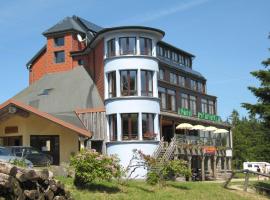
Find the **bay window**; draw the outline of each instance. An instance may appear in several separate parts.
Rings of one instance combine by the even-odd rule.
[[[111,57],[116,55],[115,43],[115,39],[110,39],[112,40],[107,41],[107,57]]]
[[[115,71],[113,72],[108,73],[108,94],[109,98],[116,97],[116,73]]]
[[[138,140],[138,114],[136,113],[128,113],[126,114],[121,114],[122,130],[122,140]]]
[[[214,101],[210,100],[208,102],[209,110],[209,114],[210,114],[214,115],[215,113],[215,105]]]
[[[153,96],[153,73],[152,71],[142,70],[141,73],[141,95],[144,96]]]
[[[176,92],[173,90],[169,90],[168,88],[167,93],[167,97],[168,101],[167,108],[169,110],[175,111],[176,109]]]
[[[122,70],[121,72],[120,70],[121,83],[120,81],[121,89],[121,95],[124,96],[133,96],[137,95],[137,71],[135,70]]]
[[[181,108],[185,108],[188,109],[189,108],[188,103],[188,95],[183,93],[181,95]]]
[[[147,113],[142,113],[142,129],[143,139],[146,140],[150,140],[154,139],[156,135],[155,136],[154,129],[154,116],[156,115]]]
[[[203,83],[199,82],[197,84],[198,88],[197,88],[199,92],[204,93],[204,87]]]
[[[193,115],[196,115],[197,113],[197,100],[195,96],[191,96],[190,94],[190,109]]]
[[[185,83],[186,81],[185,77],[181,76],[178,76],[178,82],[179,86],[184,87],[185,87]]]
[[[160,80],[164,80],[165,78],[165,70],[163,69],[159,69],[159,78]]]
[[[142,37],[139,38],[140,44],[140,54],[143,55],[147,55],[151,56],[152,54],[152,40],[148,38]]]
[[[191,79],[190,82],[190,89],[197,91],[195,90],[197,90],[196,81]]]
[[[170,73],[170,83],[177,84],[177,75],[173,73]]]
[[[159,97],[161,102],[161,107],[162,109],[166,109],[167,106],[165,105],[167,104],[166,101],[166,89],[161,87],[158,88],[159,93]]]
[[[136,37],[122,37],[120,38],[119,39],[119,43],[120,55],[132,55],[136,54]]]
[[[117,139],[117,115],[115,114],[111,114],[113,115],[109,115],[109,129],[110,137],[110,141],[116,141]]]
[[[201,109],[203,113],[208,113],[208,107],[207,100],[205,99],[201,99]]]

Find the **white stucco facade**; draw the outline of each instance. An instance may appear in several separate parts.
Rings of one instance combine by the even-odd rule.
[[[158,33],[154,31],[144,30],[132,30],[128,29],[126,30],[107,32],[104,37],[104,50],[105,48],[104,57],[104,90],[105,104],[107,119],[107,138],[110,138],[110,127],[109,116],[112,115],[116,116],[117,120],[117,125],[116,129],[117,133],[117,137],[116,141],[111,141],[108,139],[107,144],[107,152],[109,155],[116,154],[120,158],[121,164],[124,168],[126,168],[132,156],[133,149],[141,150],[145,154],[152,155],[158,144],[160,136],[159,124],[160,106],[158,95],[158,73],[159,69],[158,62],[156,58],[156,45],[162,36]],[[123,136],[123,121],[121,118],[123,113],[135,113],[138,117],[138,137],[134,140],[122,140]],[[136,95],[128,96],[122,95],[121,88],[121,70],[132,70],[136,71]],[[150,114],[154,117],[153,124],[155,136],[152,140],[143,140],[142,119],[143,114]],[[120,48],[119,39],[124,37],[131,37],[136,40],[135,51],[130,55],[120,55]],[[152,76],[152,94],[149,96],[142,95],[141,74],[142,70],[145,71],[150,72]],[[151,40],[151,52],[147,55],[141,55],[140,39],[141,37],[146,38]],[[115,73],[115,77],[116,87],[115,96],[110,97],[109,92],[110,85],[108,74],[112,72]],[[113,57],[108,57],[107,46],[108,41],[113,39],[114,43],[113,43],[115,50]],[[146,171],[143,169],[138,169],[133,175],[134,177],[141,178],[145,177]]]

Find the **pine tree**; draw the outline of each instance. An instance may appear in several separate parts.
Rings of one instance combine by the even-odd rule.
[[[270,128],[270,68],[269,70],[270,64],[270,58],[269,58],[262,62],[262,65],[266,68],[261,70],[251,72],[251,75],[257,78],[260,82],[260,86],[258,87],[248,87],[249,90],[255,95],[257,99],[257,103],[253,104],[247,103],[243,103],[242,106],[248,110],[250,114],[254,115],[258,115],[260,119],[262,119],[266,126]],[[269,34],[269,38],[270,40],[270,36]]]

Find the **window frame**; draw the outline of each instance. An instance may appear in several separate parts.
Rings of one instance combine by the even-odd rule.
[[[152,56],[153,45],[152,44],[152,39],[147,37],[139,37],[140,51],[140,55],[145,55]],[[144,47],[142,50],[142,41],[141,43],[142,39],[144,42]],[[150,45],[150,48],[147,46]]]
[[[61,37],[55,37],[54,40],[54,47],[63,47],[65,44],[65,37],[63,36]],[[60,45],[59,43],[58,39],[59,40],[63,42],[60,42]]]
[[[57,64],[65,63],[65,51],[63,50],[59,51],[55,51],[54,54],[54,63]],[[58,61],[57,55],[61,53],[63,53],[63,58]]]
[[[143,140],[152,140],[156,138],[156,134],[154,128],[155,128],[154,126],[155,114],[151,113],[142,113],[142,132]],[[146,119],[144,122],[145,117]],[[151,130],[152,128],[152,132]]]
[[[116,90],[117,92],[116,85],[116,71],[112,71],[108,73],[107,72],[108,86],[108,97],[111,98],[116,97]]]
[[[110,141],[117,141],[118,137],[117,124],[117,114],[112,114],[110,115],[109,116],[109,125],[110,137]]]
[[[153,95],[153,71],[147,70],[141,70],[141,96],[148,96],[152,97]],[[144,92],[143,88],[142,77],[142,72],[145,72],[145,83],[146,84],[145,87],[146,85],[145,89],[146,89]],[[151,84],[150,88],[149,86],[149,80]]]
[[[114,38],[111,39],[107,41],[107,46],[106,51],[107,51],[106,53],[107,57],[112,57],[116,56],[116,41],[115,43],[116,39]]]
[[[136,96],[138,95],[138,82],[137,77],[138,71],[133,69],[129,70],[120,70],[120,85],[121,89],[120,87],[121,96]],[[122,73],[125,73],[123,72],[127,72],[127,85],[128,83],[127,89],[128,87],[127,91],[127,94],[125,95],[124,93],[123,86]],[[131,85],[131,72],[133,72],[134,71],[136,73],[135,78],[135,90],[132,90],[130,89]],[[132,93],[131,91],[133,91],[133,95]]]
[[[137,53],[137,39],[134,35],[134,37],[119,37],[119,55],[136,55]],[[134,50],[129,51],[130,45],[130,39],[134,39],[135,43],[134,46]],[[121,48],[122,44],[122,39],[126,39],[126,42],[127,50],[124,51],[122,47]]]
[[[122,113],[121,116],[121,123],[122,135],[122,139],[123,141],[130,140],[139,140],[139,117],[138,113]],[[126,135],[126,133],[124,133],[124,125],[123,120],[124,122],[124,116],[127,115],[127,120],[128,122],[127,127],[128,131]],[[136,115],[137,122],[136,125],[138,127],[133,127],[132,120],[132,115]],[[137,132],[136,134],[132,133],[134,128],[135,128],[135,131],[137,128]],[[125,138],[126,137],[128,138]]]

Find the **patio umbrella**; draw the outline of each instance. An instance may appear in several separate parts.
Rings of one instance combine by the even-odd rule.
[[[225,129],[218,129],[213,132],[217,134],[222,133],[228,133],[229,131]]]
[[[217,128],[212,126],[208,126],[210,127],[206,127],[205,130],[206,131],[208,131],[213,132],[217,130]]]
[[[194,126],[188,123],[183,123],[179,124],[176,128],[176,129],[180,129],[191,130],[193,127]]]
[[[196,125],[194,126],[193,126],[192,130],[198,130],[205,131],[206,127],[201,125]]]

